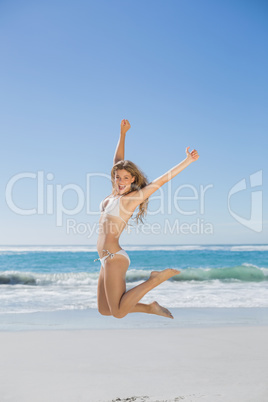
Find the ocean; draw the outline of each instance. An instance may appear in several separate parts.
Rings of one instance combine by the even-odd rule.
[[[268,308],[268,245],[229,245],[171,246],[162,246],[123,246],[130,256],[131,262],[126,276],[127,290],[139,284],[148,278],[151,270],[161,270],[167,268],[178,268],[181,273],[152,290],[141,300],[145,303],[149,303],[155,300],[167,308],[215,308],[219,309],[228,308]],[[46,312],[88,310],[97,308],[97,284],[100,266],[100,261],[94,262],[98,255],[94,246],[0,246],[0,315]]]

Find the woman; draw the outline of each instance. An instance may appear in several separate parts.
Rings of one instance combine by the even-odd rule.
[[[161,306],[155,301],[149,304],[139,303],[143,296],[158,285],[181,272],[175,269],[166,269],[162,271],[152,271],[148,280],[137,286],[127,291],[125,278],[130,262],[129,255],[119,246],[119,238],[138,205],[139,209],[136,219],[137,223],[146,214],[148,199],[154,192],[178,174],[190,164],[200,158],[196,150],[189,152],[189,146],[186,150],[187,158],[163,175],[148,184],[146,177],[134,163],[124,160],[124,146],[126,133],[131,127],[128,120],[122,120],[120,136],[114,158],[114,165],[111,172],[111,178],[113,187],[112,194],[105,198],[100,205],[101,213],[99,224],[99,236],[97,244],[97,249],[101,263],[97,295],[99,312],[103,315],[111,315],[117,318],[124,318],[128,313],[139,312],[153,314],[173,318],[172,314],[165,308]]]

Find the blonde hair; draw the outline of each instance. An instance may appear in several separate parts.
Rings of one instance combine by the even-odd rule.
[[[131,188],[127,193],[123,194],[124,196],[132,192],[132,191],[136,191],[141,189],[147,185],[148,185],[148,181],[146,176],[137,165],[132,162],[128,160],[121,160],[116,163],[113,167],[111,171],[111,179],[113,187],[113,193],[115,190],[115,174],[117,170],[125,170],[129,172],[135,179],[133,183],[131,183]],[[135,217],[137,225],[139,222],[144,223],[142,218],[146,216],[149,199],[150,198],[146,198],[139,206],[139,211]]]

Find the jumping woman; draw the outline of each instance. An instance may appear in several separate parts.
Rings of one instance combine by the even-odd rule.
[[[181,273],[177,269],[168,269],[161,271],[152,271],[148,280],[131,289],[126,292],[126,273],[130,264],[130,259],[127,253],[119,246],[119,238],[136,208],[140,207],[135,218],[137,223],[146,215],[149,197],[162,186],[176,176],[184,169],[199,158],[198,151],[189,152],[189,146],[186,150],[186,158],[180,163],[161,176],[149,183],[141,170],[132,162],[124,159],[125,137],[131,126],[128,120],[122,120],[120,136],[114,156],[114,164],[111,171],[112,193],[100,203],[101,214],[99,225],[99,235],[97,245],[97,249],[101,266],[98,284],[97,298],[98,304],[98,311],[103,315],[111,315],[117,318],[123,318],[129,313],[138,312],[158,315],[173,318],[169,310],[161,306],[155,301],[149,304],[139,302],[146,293],[170,278]]]

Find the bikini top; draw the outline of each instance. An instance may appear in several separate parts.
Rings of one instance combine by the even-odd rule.
[[[120,215],[120,198],[123,196],[121,195],[122,196],[108,198],[108,202],[105,208],[105,210],[103,204],[107,197],[100,203],[100,208],[101,214],[104,214],[118,217],[127,225],[129,225],[125,221]]]

